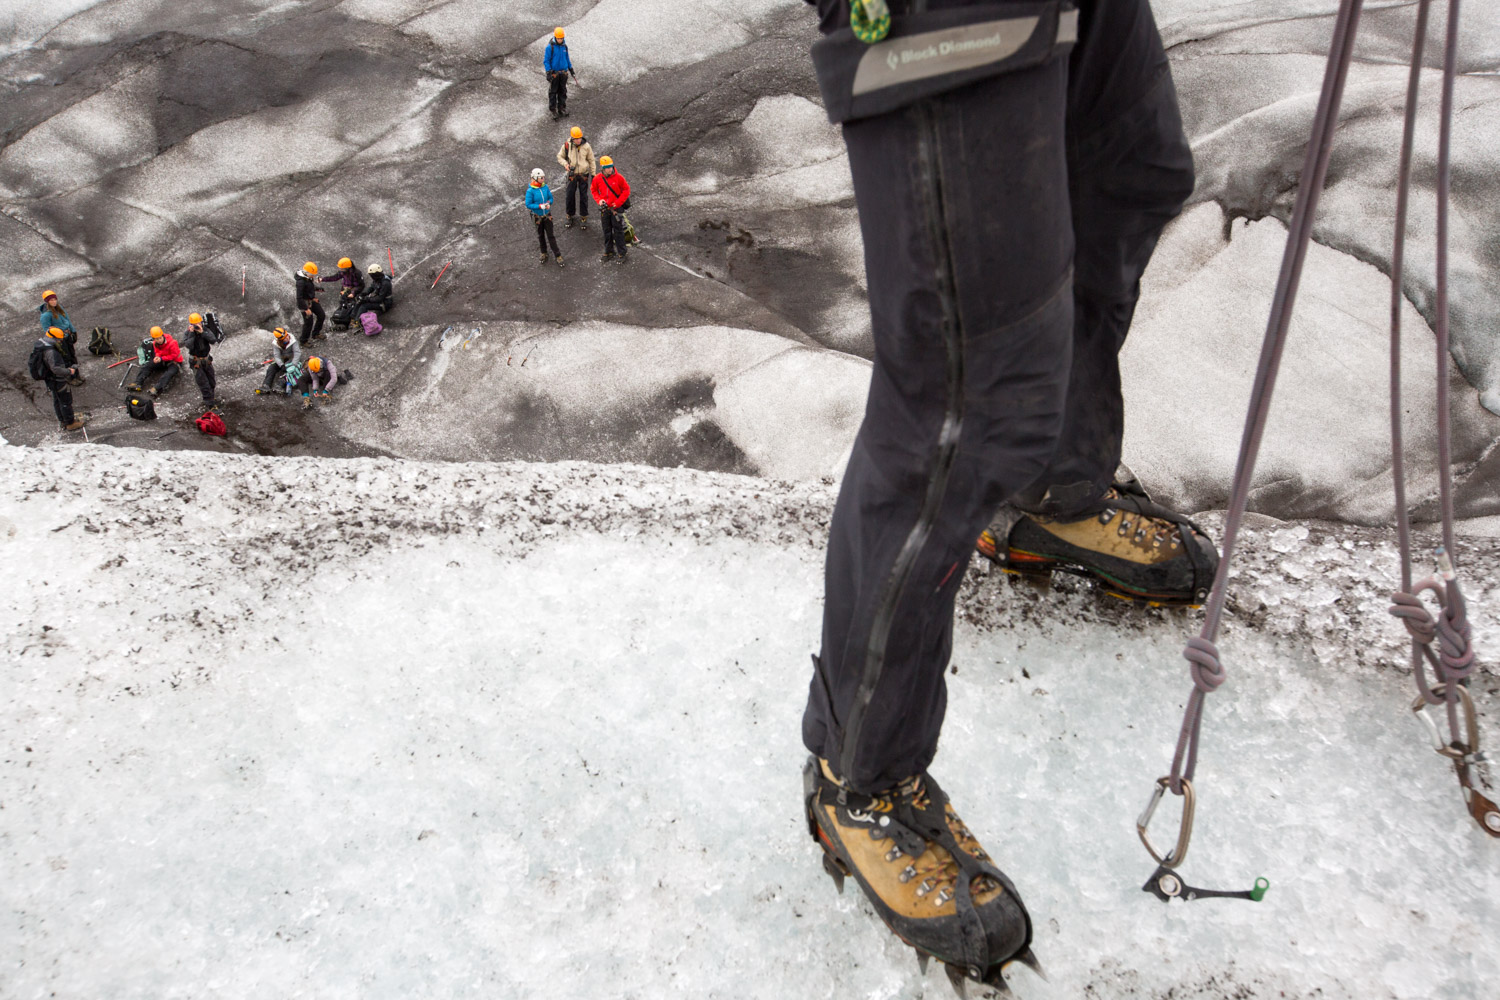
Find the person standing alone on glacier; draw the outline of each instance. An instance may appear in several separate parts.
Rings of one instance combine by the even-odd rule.
[[[549,82],[549,110],[555,119],[569,115],[567,108],[567,82],[570,74],[576,77],[565,40],[564,28],[556,27],[552,39],[545,48],[543,64],[544,72]]]
[[[1139,282],[1162,230],[1192,193],[1194,174],[1166,57],[1147,0],[1063,0],[1009,5],[958,0],[889,0],[889,35],[882,0],[812,0],[824,35],[812,52],[828,116],[843,127],[863,237],[875,351],[869,398],[830,525],[822,635],[803,721],[806,819],[836,882],[852,874],[884,921],[921,955],[942,959],[956,986],[967,978],[998,986],[1005,963],[1031,960],[1031,919],[1017,892],[929,775],[946,709],[945,671],[951,652],[955,598],[975,546],[1010,571],[1071,571],[1092,577],[1118,596],[1164,604],[1201,604],[1211,584],[1218,556],[1209,538],[1184,518],[1113,482],[1122,451],[1123,411],[1117,359],[1138,299]]]

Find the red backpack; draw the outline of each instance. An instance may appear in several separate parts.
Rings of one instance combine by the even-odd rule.
[[[195,421],[197,428],[203,433],[215,436],[227,436],[227,428],[223,420],[217,413],[211,411],[203,414]]]

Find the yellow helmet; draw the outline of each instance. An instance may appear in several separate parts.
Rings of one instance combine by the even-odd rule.
[[[316,373],[322,371],[322,362],[320,358],[313,356],[307,362],[307,367],[309,371]]]
[[[273,330],[273,337],[278,340],[286,340],[290,339],[290,334],[284,327],[278,327]]]
[[[159,326],[153,326],[150,330],[150,335],[153,340],[165,338],[165,332],[163,328]]]
[[[610,166],[614,165],[611,157],[606,155],[601,157],[598,162],[601,167]]]
[[[57,297],[57,293],[53,290],[47,290],[43,292],[42,299],[43,303],[50,299]]]
[[[352,260],[347,257],[339,258],[338,267],[342,269],[352,269],[354,266]]]
[[[563,27],[555,27],[553,34],[556,39],[560,40],[565,38],[565,33]]]
[[[312,276],[316,276],[319,272],[317,264],[310,261],[304,264],[303,269],[306,273]]]
[[[47,332],[47,336],[58,339],[64,339],[66,335],[62,329],[54,326],[49,328]]]
[[[201,324],[204,322],[202,314],[195,312],[189,314],[188,321],[190,325],[196,325]]]
[[[578,139],[583,138],[583,133],[580,127],[575,126],[571,128],[570,133],[571,138]]]

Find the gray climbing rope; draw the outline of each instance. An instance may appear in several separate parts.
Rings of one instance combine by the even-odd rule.
[[[1186,856],[1191,837],[1195,794],[1193,788],[1205,697],[1223,683],[1226,674],[1215,645],[1227,595],[1227,581],[1249,497],[1249,493],[1320,196],[1325,180],[1363,0],[1341,0],[1314,122],[1300,178],[1299,188],[1251,397],[1235,473],[1220,562],[1200,635],[1189,641],[1183,655],[1189,662],[1193,682],[1169,774],[1158,780],[1150,801],[1136,824],[1140,839],[1161,868],[1174,869]],[[1164,854],[1154,848],[1147,832],[1156,808],[1167,790],[1182,799],[1183,809],[1176,846]]]
[[[1391,281],[1391,393],[1392,461],[1398,538],[1401,558],[1401,589],[1392,595],[1391,613],[1402,621],[1411,637],[1410,669],[1419,694],[1411,710],[1428,727],[1437,753],[1452,761],[1470,813],[1485,832],[1500,838],[1500,809],[1474,786],[1475,773],[1487,761],[1480,747],[1476,712],[1466,686],[1476,658],[1455,562],[1451,461],[1451,418],[1448,397],[1449,330],[1448,289],[1448,214],[1451,177],[1451,126],[1460,0],[1449,1],[1444,56],[1437,180],[1436,337],[1437,416],[1442,544],[1436,553],[1437,573],[1413,584],[1410,521],[1406,502],[1400,354],[1405,236],[1416,111],[1430,0],[1420,0],[1408,84],[1399,176]],[[1445,740],[1426,709],[1442,704],[1446,710],[1449,738]],[[1435,619],[1420,597],[1432,593],[1440,611]],[[1436,683],[1429,683],[1428,666]]]

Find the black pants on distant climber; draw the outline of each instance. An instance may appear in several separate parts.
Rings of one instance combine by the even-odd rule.
[[[209,405],[215,403],[216,379],[212,356],[202,358],[192,358],[190,363],[193,369],[195,380],[205,404]]]
[[[326,317],[324,310],[319,302],[312,302],[309,307],[309,313],[303,316],[303,327],[299,343],[304,346],[308,345],[313,337],[321,333]]]
[[[149,389],[154,388],[158,394],[166,392],[178,374],[180,364],[173,362],[153,361],[140,371],[139,383]]]
[[[864,246],[876,354],[867,404],[833,516],[826,565],[822,648],[803,721],[804,742],[813,752],[838,764],[849,750],[845,777],[857,790],[878,791],[926,769],[934,756],[946,706],[945,670],[951,653],[954,603],[977,537],[1002,502],[1066,516],[1096,501],[1108,487],[1119,460],[1123,421],[1117,357],[1138,299],[1138,282],[1163,229],[1193,190],[1193,171],[1168,64],[1146,0],[1082,0],[1079,40],[1069,57],[972,83],[889,113],[844,124]],[[847,3],[818,0],[824,30],[847,24]]]
[[[622,213],[603,207],[601,211],[601,224],[604,235],[604,248],[606,253],[617,253],[619,257],[624,258],[627,253],[627,244],[625,238]]]
[[[556,256],[561,256],[555,236],[554,222],[550,216],[541,217],[533,215],[533,220],[537,228],[541,253],[547,255],[550,245],[551,255]]]
[[[52,397],[55,413],[61,426],[65,427],[75,422],[72,393],[66,382],[50,377],[45,380],[45,384]]]
[[[556,71],[552,73],[549,88],[549,110],[557,114],[566,114],[568,73],[561,71]]]
[[[576,215],[581,215],[585,220],[588,215],[588,208],[591,198],[590,188],[592,175],[579,175],[570,176],[566,184],[565,198],[565,208],[567,216],[571,219]],[[577,211],[575,213],[575,195]]]

